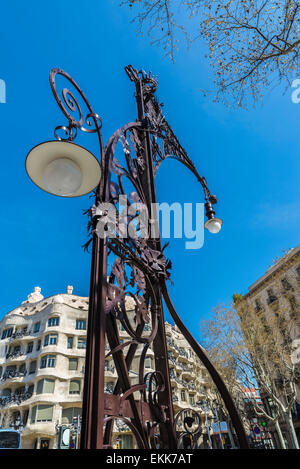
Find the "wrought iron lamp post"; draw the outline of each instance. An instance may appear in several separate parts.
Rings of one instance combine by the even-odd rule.
[[[130,428],[136,439],[139,448],[162,448],[171,449],[177,447],[176,422],[173,409],[164,321],[163,298],[175,323],[209,372],[225,402],[236,432],[241,448],[248,448],[247,438],[231,397],[220,376],[201,347],[181,322],[168,293],[167,284],[170,274],[171,262],[166,259],[159,233],[154,236],[141,237],[141,228],[151,231],[151,217],[144,226],[135,224],[137,208],[141,205],[151,213],[151,208],[156,202],[155,175],[162,162],[170,156],[189,168],[203,187],[207,220],[205,227],[214,234],[220,230],[223,221],[215,217],[213,206],[217,201],[216,197],[210,194],[205,178],[200,175],[162,114],[161,105],[155,96],[157,81],[152,75],[135,69],[130,65],[124,68],[128,76],[135,85],[137,110],[137,120],[127,124],[114,133],[104,148],[101,133],[102,119],[94,112],[84,94],[75,81],[61,69],[53,69],[50,74],[50,82],[56,101],[67,119],[68,123],[55,129],[56,141],[44,142],[29,152],[26,161],[26,169],[33,182],[47,192],[64,197],[76,197],[94,190],[96,202],[89,211],[90,238],[85,247],[92,243],[91,273],[81,439],[81,448],[111,448],[113,422],[119,418]],[[78,129],[84,132],[97,133],[99,145],[99,162],[89,151],[74,143]],[[104,393],[104,364],[107,357],[113,358],[118,378],[112,394]],[[137,347],[142,345],[142,352],[139,356],[138,384],[132,384],[129,371],[133,360],[137,355]],[[150,345],[154,350],[155,372],[145,373],[145,359]],[[199,416],[191,409],[185,424],[186,433],[193,437],[193,421],[199,421]],[[63,88],[61,96],[56,84],[57,74],[63,76],[74,89]],[[131,339],[122,344],[118,325],[119,321]],[[124,236],[124,226],[134,225],[135,236]],[[127,303],[130,298],[134,317],[129,315]],[[111,207],[114,208],[115,224],[110,223]],[[121,207],[120,200],[127,195],[125,206]],[[79,99],[87,109],[84,113]],[[64,138],[59,136],[61,130],[65,132]],[[99,236],[99,232],[106,232],[106,236]],[[137,392],[141,397],[136,399]]]

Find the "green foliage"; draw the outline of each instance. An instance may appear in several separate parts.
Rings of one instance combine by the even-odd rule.
[[[242,294],[238,293],[234,293],[232,297],[234,305],[235,305],[241,301],[243,297]]]

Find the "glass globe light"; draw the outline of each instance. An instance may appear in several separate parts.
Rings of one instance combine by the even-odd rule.
[[[56,195],[63,196],[71,196],[75,194],[81,186],[82,180],[82,174],[79,166],[74,162],[68,158],[59,158],[54,160],[47,165],[44,171],[44,181],[46,186],[50,192]]]
[[[204,226],[210,232],[215,234],[219,232],[221,230],[222,224],[223,223],[221,219],[217,218],[212,218],[208,220],[207,220]]]
[[[87,194],[97,187],[101,178],[101,168],[99,162],[93,154],[81,146],[69,141],[49,141],[40,144],[35,147],[28,153],[25,164],[26,170],[30,178],[38,187],[47,192],[54,195],[64,197],[77,197]]]

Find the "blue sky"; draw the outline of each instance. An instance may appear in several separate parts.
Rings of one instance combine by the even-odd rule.
[[[219,302],[228,303],[235,292],[244,292],[271,264],[273,259],[287,249],[299,245],[299,118],[300,106],[291,102],[292,89],[283,94],[283,88],[269,89],[263,104],[255,109],[232,111],[201,96],[199,89],[211,86],[209,66],[204,57],[204,48],[196,45],[188,51],[181,45],[174,65],[169,61],[161,50],[151,46],[148,37],[137,38],[131,20],[131,9],[119,7],[119,0],[92,0],[87,3],[75,0],[45,2],[31,1],[16,3],[6,2],[1,8],[1,29],[0,79],[6,80],[7,102],[0,105],[2,182],[0,188],[2,200],[0,211],[2,224],[0,249],[1,279],[0,318],[23,301],[35,286],[41,286],[44,297],[65,291],[68,284],[73,285],[75,294],[88,296],[91,257],[80,248],[86,240],[86,219],[81,212],[91,204],[89,197],[64,200],[44,193],[32,184],[25,172],[24,162],[28,151],[36,144],[53,138],[53,129],[66,122],[51,93],[48,79],[50,68],[57,67],[66,70],[81,86],[95,110],[103,118],[103,135],[105,142],[118,127],[136,118],[133,86],[124,72],[124,66],[130,63],[136,67],[151,71],[159,77],[158,96],[164,104],[165,114],[182,144],[218,198],[217,213],[224,221],[223,230],[217,235],[205,234],[204,247],[197,251],[184,249],[184,240],[172,240],[166,254],[173,262],[171,294],[175,305],[184,321],[195,336],[200,338],[199,323]],[[203,202],[201,188],[192,175],[175,161],[167,161],[161,168],[157,178],[158,199],[162,202]],[[95,152],[95,137],[83,136],[78,142]]]

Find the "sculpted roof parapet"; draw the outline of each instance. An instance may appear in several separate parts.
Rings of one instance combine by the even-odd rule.
[[[4,318],[9,315],[14,315],[27,316],[35,314],[45,309],[47,306],[55,304],[65,304],[69,306],[83,310],[88,310],[89,297],[83,297],[72,294],[73,290],[73,286],[67,286],[67,293],[62,294],[58,294],[45,298],[41,293],[41,287],[35,287],[33,292],[28,295],[27,300],[23,301],[21,305],[7,313]]]

